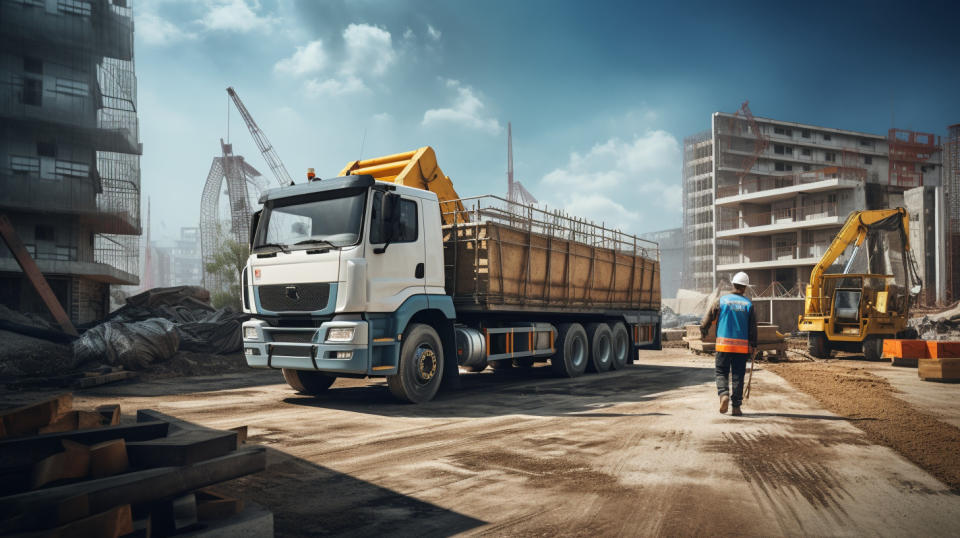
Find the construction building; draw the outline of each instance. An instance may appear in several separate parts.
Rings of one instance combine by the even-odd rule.
[[[14,228],[73,322],[82,323],[103,317],[109,308],[109,286],[137,284],[140,223],[140,156],[143,150],[139,139],[133,37],[133,15],[125,0],[0,0],[0,212],[12,220]],[[0,244],[0,303],[22,311],[44,313],[46,309],[5,245]]]
[[[678,291],[681,287],[681,279],[683,264],[684,246],[682,228],[674,228],[637,235],[642,239],[658,243],[660,254],[661,294],[662,298],[676,298]]]
[[[683,156],[683,230],[685,245],[683,287],[708,292],[740,270],[748,274],[757,296],[792,300],[801,304],[788,308],[787,320],[802,307],[801,299],[810,273],[852,210],[904,206],[904,191],[923,186],[934,188],[931,200],[943,198],[941,152],[938,138],[931,134],[891,129],[886,136],[755,117],[745,103],[738,113],[713,113],[710,130],[684,139]],[[920,274],[926,286],[941,290],[946,271],[934,264]]]
[[[154,286],[158,287],[181,286],[185,285],[196,286],[201,286],[203,281],[203,268],[201,250],[199,227],[182,227],[180,231],[180,235],[178,239],[154,241],[151,247],[151,267],[143,270],[152,270],[151,278]]]

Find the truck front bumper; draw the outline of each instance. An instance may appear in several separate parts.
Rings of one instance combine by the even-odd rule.
[[[367,374],[370,366],[369,353],[369,330],[367,321],[331,321],[322,323],[320,327],[273,327],[261,320],[252,319],[243,323],[242,328],[244,353],[248,366],[256,368],[280,368],[361,374]],[[329,340],[330,329],[352,329],[352,338],[333,341]],[[339,331],[341,338],[344,331]]]

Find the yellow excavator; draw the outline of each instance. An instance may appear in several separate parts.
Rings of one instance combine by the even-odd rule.
[[[911,300],[919,293],[921,284],[909,244],[909,214],[903,207],[892,209],[853,211],[812,272],[806,292],[804,312],[799,318],[799,330],[808,332],[808,352],[816,358],[828,358],[833,350],[863,353],[868,360],[875,360],[881,357],[883,339],[902,337],[906,331]],[[853,249],[842,268],[833,267],[850,245]],[[853,272],[857,266],[866,268],[866,272]]]

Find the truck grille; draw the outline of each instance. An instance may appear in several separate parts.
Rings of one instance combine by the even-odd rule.
[[[295,284],[264,285],[257,288],[261,307],[266,310],[276,312],[289,312],[293,311],[310,312],[325,309],[328,303],[330,287],[329,283],[302,283]]]
[[[311,357],[311,348],[309,347],[292,346],[276,345],[272,345],[271,349],[274,356],[310,357]]]
[[[310,343],[315,333],[314,332],[300,331],[280,332],[276,331],[270,331],[271,338],[275,342],[302,343]]]

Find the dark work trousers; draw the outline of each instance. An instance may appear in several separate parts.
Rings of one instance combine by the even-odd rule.
[[[749,354],[722,352],[716,352],[716,365],[715,370],[718,395],[731,394],[728,385],[728,377],[732,372],[732,392],[731,399],[733,407],[740,407],[742,402],[746,364],[749,358]]]

